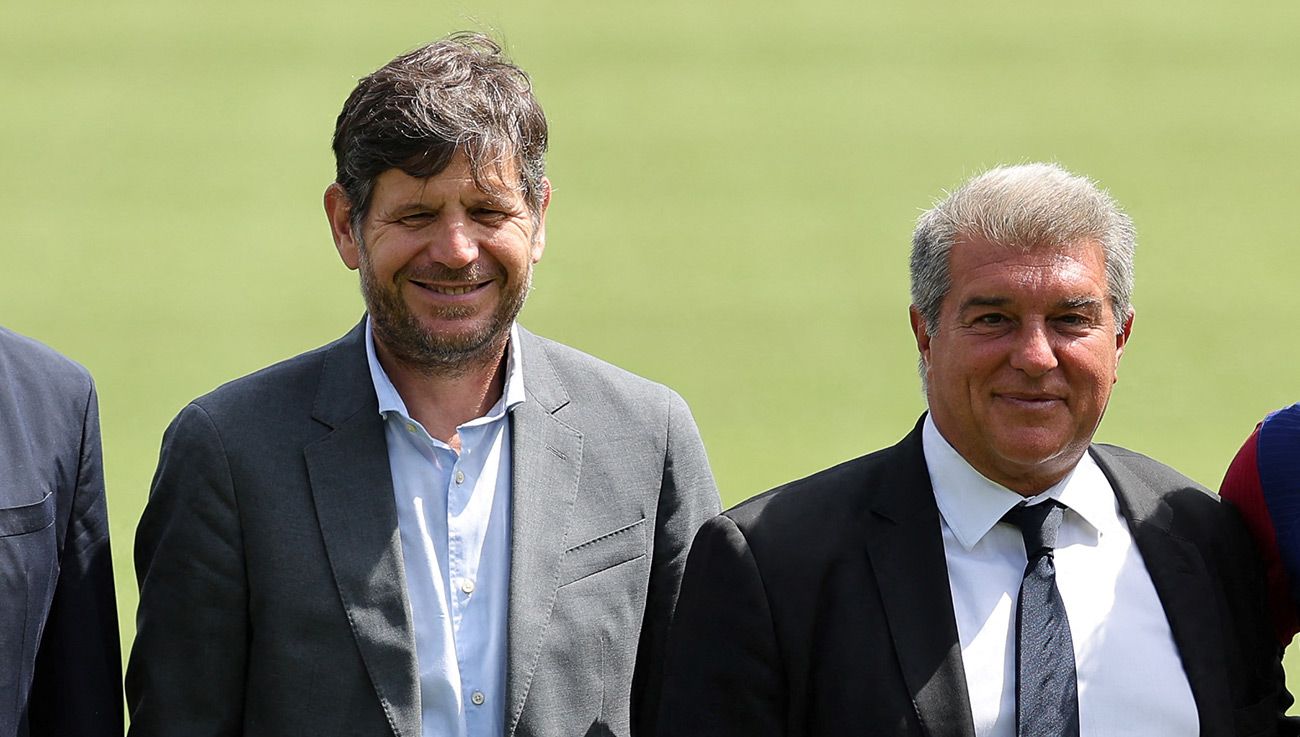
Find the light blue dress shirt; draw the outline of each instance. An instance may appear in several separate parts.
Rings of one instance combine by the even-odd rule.
[[[461,453],[431,435],[409,415],[404,402],[377,359],[369,318],[366,327],[367,358],[385,429],[401,541],[406,582],[414,626],[419,673],[423,737],[499,737],[504,733],[510,546],[511,447],[509,409],[525,400],[517,328],[511,328],[503,395],[486,415],[458,426]]]

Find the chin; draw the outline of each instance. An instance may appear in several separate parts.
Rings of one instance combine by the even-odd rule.
[[[1038,437],[1034,438],[1020,438],[1017,442],[1003,443],[999,449],[999,454],[1005,459],[1012,463],[1025,467],[1040,467],[1061,459],[1069,453],[1069,447],[1058,439]]]
[[[493,326],[491,320],[475,316],[467,318],[442,318],[423,320],[419,323],[421,331],[433,342],[447,344],[466,344],[482,342],[486,339],[490,339]]]

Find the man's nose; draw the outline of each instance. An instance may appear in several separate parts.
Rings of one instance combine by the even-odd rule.
[[[467,225],[465,218],[460,215],[441,218],[439,224],[430,231],[430,243],[425,247],[434,261],[448,268],[459,269],[472,263],[478,258],[478,249]]]
[[[1035,377],[1044,375],[1059,365],[1047,326],[1042,320],[1026,321],[1017,332],[1011,354],[1011,365],[1015,368]]]

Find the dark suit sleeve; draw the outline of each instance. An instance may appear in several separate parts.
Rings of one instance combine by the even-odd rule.
[[[191,404],[177,417],[164,436],[158,469],[136,536],[135,560],[140,592],[136,638],[125,679],[133,737],[185,735],[191,737],[241,734],[249,637],[247,585],[238,510],[227,457],[217,428],[203,407]]]
[[[95,390],[90,384],[85,399],[76,482],[66,534],[60,556],[60,572],[37,658],[28,714],[29,733],[34,737],[112,737],[123,733],[120,649],[103,475],[97,400]]]
[[[676,604],[691,541],[702,524],[720,511],[720,500],[700,435],[685,401],[670,390],[667,441],[655,531],[652,563],[633,686],[632,719],[638,735],[653,736],[658,713],[667,630]]]
[[[760,571],[742,531],[727,516],[718,516],[707,522],[696,537],[690,553],[670,637],[658,736],[663,737],[774,737],[785,734],[785,682],[770,606]]]
[[[1243,735],[1276,734],[1282,737],[1300,737],[1300,718],[1286,716],[1294,700],[1286,685],[1286,674],[1282,664],[1283,648],[1272,635],[1265,616],[1264,572],[1256,550],[1238,510],[1230,504],[1224,504],[1224,518],[1222,528],[1226,542],[1222,565],[1231,565],[1224,577],[1235,632],[1227,633],[1230,638],[1235,635],[1235,648],[1247,664],[1239,680],[1257,684],[1241,701],[1245,701],[1233,712],[1237,732]],[[1244,690],[1242,683],[1233,683],[1234,688]]]

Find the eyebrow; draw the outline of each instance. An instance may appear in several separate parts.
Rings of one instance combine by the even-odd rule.
[[[1102,301],[1092,297],[1085,297],[1081,296],[1064,300],[1056,305],[1058,309],[1100,309],[1102,305]]]
[[[499,195],[488,191],[480,190],[484,196],[475,204],[481,206],[486,206],[498,209],[515,209],[516,205],[515,201],[505,193]]]
[[[1005,307],[1012,304],[1013,300],[1008,297],[1000,297],[976,295],[967,299],[961,306],[959,310],[963,312],[969,309],[979,307]],[[1054,309],[1098,309],[1101,305],[1101,300],[1088,296],[1078,296],[1065,299],[1055,304]]]
[[[435,211],[440,208],[435,208],[418,201],[410,201],[395,205],[388,210],[388,214],[407,214],[412,212]]]
[[[977,295],[969,298],[961,305],[960,311],[965,311],[973,307],[1003,307],[1008,305],[1013,301],[1009,298],[1005,297],[997,297],[981,296]]]
[[[478,189],[479,195],[470,199],[469,206],[484,206],[499,209],[514,209],[516,205],[509,197]],[[391,214],[408,214],[414,212],[436,212],[441,210],[441,206],[433,206],[417,198],[394,205],[387,212]]]

